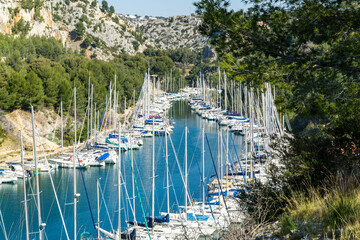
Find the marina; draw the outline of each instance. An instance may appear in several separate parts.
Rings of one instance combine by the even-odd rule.
[[[265,153],[269,144],[269,132],[266,123],[275,134],[282,134],[282,127],[272,125],[278,120],[271,101],[271,91],[267,92],[267,100],[263,99],[262,105],[264,118],[258,113],[260,104],[254,100],[252,91],[244,91],[243,98],[250,105],[240,108],[250,116],[223,110],[221,92],[199,82],[197,88],[185,88],[179,93],[166,93],[151,87],[150,77],[145,77],[142,91],[131,119],[117,123],[116,85],[114,88],[113,103],[111,107],[111,85],[108,110],[104,114],[106,120],[97,122],[98,126],[107,126],[100,132],[90,130],[89,140],[75,148],[72,152],[42,161],[39,167],[35,166],[39,171],[30,171],[29,176],[24,178],[23,183],[0,185],[1,204],[4,220],[4,235],[11,239],[24,238],[28,233],[31,238],[48,239],[76,239],[177,239],[185,236],[191,239],[198,239],[202,237],[214,238],[231,224],[246,221],[238,205],[236,198],[242,191],[246,191],[247,182],[257,178],[261,181],[266,181],[266,169],[268,157]],[[25,222],[24,198],[26,198],[29,216],[37,216]],[[29,233],[23,231],[28,223]],[[20,166],[14,163],[11,168],[16,172],[15,166]],[[267,106],[271,111],[264,111]],[[9,207],[16,210],[9,212]],[[24,196],[24,188],[28,192]],[[40,212],[37,207],[41,203]],[[36,230],[40,225],[40,233]],[[232,98],[232,105],[236,104]]]

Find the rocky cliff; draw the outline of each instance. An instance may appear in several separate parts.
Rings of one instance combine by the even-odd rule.
[[[23,34],[26,36],[43,36],[54,37],[59,40],[65,45],[75,50],[84,50],[89,57],[96,57],[102,59],[109,59],[115,54],[123,52],[131,54],[144,51],[149,45],[159,49],[170,49],[183,48],[187,47],[193,49],[202,48],[206,43],[206,39],[199,34],[197,30],[200,21],[195,15],[185,16],[176,16],[168,18],[142,17],[135,17],[112,13],[101,8],[97,1],[89,0],[73,1],[65,0],[23,0],[19,1],[11,0],[0,0],[0,33],[18,35]]]

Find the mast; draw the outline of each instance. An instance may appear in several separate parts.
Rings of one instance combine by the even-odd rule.
[[[90,133],[89,140],[92,136],[93,132],[93,83],[91,86],[91,96],[90,111]],[[91,145],[91,140],[90,143]]]
[[[229,128],[227,125],[227,132],[226,147],[226,190],[228,194],[228,174],[229,160],[228,155],[229,157]],[[228,196],[228,195],[229,194],[225,195]],[[226,199],[227,201],[227,196]]]
[[[218,67],[218,73],[219,77],[218,82],[219,80],[218,84],[218,88],[220,91],[216,93],[220,96],[219,97],[218,99],[220,111],[222,109],[221,102],[221,76],[220,67]]]
[[[136,196],[134,195],[136,195],[135,188],[135,177],[133,173],[132,175],[132,194],[133,206],[133,210],[134,224],[136,221],[136,199],[135,201]],[[134,160],[133,149],[131,145],[132,145],[132,139],[130,135],[130,145],[131,161],[131,166],[133,170],[134,168]]]
[[[94,128],[95,132],[94,130],[95,134],[94,132],[95,137],[95,141],[96,141],[97,133],[97,114],[96,103],[94,103],[94,124],[95,130]]]
[[[167,135],[168,133],[166,128],[165,133],[165,149],[166,165],[166,181],[167,197],[167,214],[171,213],[170,212],[169,195],[169,173],[168,156],[168,148]]]
[[[253,161],[252,157],[253,145],[253,126],[254,122],[253,115],[253,91],[251,90],[249,94],[250,96],[249,103],[250,101],[250,110],[249,108],[250,114],[250,178],[253,178]]]
[[[221,158],[220,141],[220,128],[221,127],[217,126],[217,160],[218,158],[217,168],[218,174],[220,171],[221,162]],[[219,183],[218,181],[219,186],[219,190],[218,188],[219,194],[218,193],[219,203],[220,201],[220,196],[221,192],[220,185],[220,181]],[[220,210],[220,206],[219,204],[219,208]],[[219,181],[219,179],[217,180]]]
[[[22,164],[23,178],[23,182],[24,200],[24,207],[26,232],[26,240],[29,240],[29,226],[28,213],[27,202],[26,179],[26,174],[24,166],[24,158],[23,141],[22,132],[20,131],[21,149],[21,156]]]
[[[113,89],[111,85],[112,82],[110,80],[110,89],[109,104],[109,113],[107,121],[108,125],[107,123],[106,129],[110,130],[109,129],[109,128],[111,129],[112,113],[112,95]]]
[[[63,150],[63,138],[64,134],[63,127],[63,103],[62,100],[60,104],[61,112],[61,151],[62,155],[64,153]]]
[[[239,105],[240,111],[241,118],[242,117],[244,117],[242,107],[243,106],[242,99],[242,84],[240,83],[239,97],[240,103],[240,107]]]
[[[97,179],[97,236],[100,237],[100,203],[99,190],[100,186],[99,179]]]
[[[115,72],[114,87],[114,93],[113,106],[114,104],[113,109],[113,128],[115,132],[116,126],[116,105],[117,101],[116,86],[116,74]]]
[[[124,128],[126,131],[126,120],[127,122],[126,113],[126,106],[127,104],[126,95],[124,101],[125,101],[124,104]]]
[[[76,141],[77,135],[76,131],[77,127],[76,123],[77,125],[76,120],[76,87],[74,87],[74,129],[75,135],[74,133],[74,138],[75,148],[76,146]]]
[[[220,178],[222,181],[223,173],[223,140],[222,131],[220,127],[220,172],[219,176],[220,174]]]
[[[247,128],[244,128],[244,138],[245,154],[245,172],[247,176],[248,174],[248,153],[247,155],[248,151],[248,147],[247,136],[248,135]],[[244,173],[243,174],[244,176]]]
[[[147,117],[148,119],[150,115],[149,111],[150,99],[150,70],[148,67],[147,80],[147,102],[146,106],[147,104],[147,110],[146,108],[147,113]]]
[[[188,129],[186,125],[185,128],[185,156],[184,154],[185,160],[185,172],[184,170],[185,174],[185,220],[187,220],[187,202],[188,204],[187,195],[188,180],[187,163],[187,135]]]
[[[224,95],[225,99],[225,111],[227,111],[227,81],[226,74],[224,71],[224,82],[225,96]]]
[[[118,153],[117,172],[117,181],[118,199],[118,239],[121,239],[121,151],[120,146],[121,136],[120,138],[121,132],[121,121],[119,121],[118,125],[118,129],[119,133],[118,138],[119,145],[118,146]]]
[[[88,86],[88,97],[87,112],[87,140],[89,137],[90,121],[90,104],[91,100],[90,93],[91,95],[90,89],[91,91],[90,79],[90,75],[89,73]]]
[[[74,240],[78,239],[77,238],[77,198],[76,181],[76,158],[75,143],[73,146],[73,175],[74,181],[73,179],[74,185],[73,187],[74,191]]]
[[[77,236],[77,202],[76,177],[76,137],[77,133],[76,116],[76,87],[74,87],[74,120],[75,118],[74,125],[75,139],[73,149],[73,179],[74,187],[73,185],[74,197],[74,240],[76,240]]]
[[[205,148],[204,139],[205,133],[205,129],[203,126],[202,131],[202,178],[203,184],[202,193],[203,205],[202,203],[203,208],[203,212],[205,212]]]
[[[33,151],[35,166],[36,185],[37,206],[38,214],[38,218],[39,236],[39,240],[43,240],[43,227],[46,225],[42,223],[41,214],[40,192],[39,189],[39,173],[37,165],[38,164],[37,160],[36,149],[35,128],[35,123],[33,106],[31,105],[32,122],[33,138]]]
[[[153,139],[152,154],[152,217],[152,226],[154,223],[154,218],[155,208],[154,210],[155,204],[155,133],[154,120],[154,116],[152,116],[153,124]]]

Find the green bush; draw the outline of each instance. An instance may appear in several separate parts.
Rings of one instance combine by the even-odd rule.
[[[2,145],[5,140],[5,136],[6,137],[4,132],[0,124],[0,147]]]
[[[0,34],[0,58],[6,57],[5,62],[0,62],[0,108],[7,111],[18,109],[28,110],[30,102],[37,107],[43,106],[58,109],[61,100],[63,101],[65,110],[70,104],[73,85],[78,88],[78,102],[79,114],[85,111],[87,99],[87,83],[90,74],[92,84],[94,84],[95,96],[94,100],[99,107],[105,100],[108,85],[116,72],[121,102],[125,98],[132,99],[134,89],[138,97],[146,69],[150,65],[152,74],[163,76],[172,70],[174,78],[178,78],[180,74],[173,61],[162,53],[157,56],[146,56],[142,53],[132,57],[124,53],[116,55],[114,59],[108,62],[95,59],[90,60],[82,56],[85,52],[84,48],[81,54],[65,48],[62,43],[54,38],[38,37],[28,37],[20,36],[16,38],[12,36]],[[104,47],[105,45],[100,39],[89,35],[85,39],[86,47]],[[95,53],[92,58],[96,57]]]
[[[29,22],[25,22],[22,18],[17,22],[15,23],[12,29],[12,33],[16,34],[20,33],[24,33],[22,34],[26,35],[30,29],[30,25]]]
[[[280,222],[281,227],[280,232],[281,235],[287,235],[287,234],[291,233],[291,231],[296,229],[296,227],[291,217],[286,214],[285,215],[281,217]]]

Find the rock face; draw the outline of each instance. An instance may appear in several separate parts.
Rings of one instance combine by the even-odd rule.
[[[7,136],[13,139],[20,140],[20,131],[21,129],[24,141],[25,148],[32,149],[32,130],[31,113],[20,110],[15,110],[15,111],[0,117],[0,124],[6,135]],[[36,138],[37,140],[37,146],[43,149],[52,149],[60,147],[53,141],[52,136],[56,128],[60,130],[60,117],[52,111],[46,110],[44,111],[40,111],[35,113],[35,117],[36,127],[38,131]]]
[[[41,36],[54,37],[62,42],[66,46],[76,50],[86,49],[88,55],[102,59],[108,59],[112,58],[113,54],[124,52],[131,54],[144,51],[149,45],[159,49],[173,49],[187,47],[193,49],[203,48],[207,40],[198,33],[197,28],[200,22],[196,15],[184,16],[176,16],[168,18],[142,17],[133,17],[125,15],[110,13],[102,10],[97,1],[93,0],[80,0],[76,2],[60,0],[48,0],[38,1],[40,4],[35,4],[30,0],[0,0],[0,33],[18,35],[21,33],[27,36]],[[84,26],[84,34],[80,38],[75,32],[77,22],[82,22]],[[19,25],[24,26],[19,29]]]
[[[186,48],[194,49],[202,47],[206,44],[207,39],[200,35],[198,31],[197,32],[197,27],[200,23],[200,19],[195,15],[188,16],[175,16],[167,18],[154,18],[146,20],[140,19],[142,18],[137,18],[135,22],[137,26],[147,39],[145,42],[156,47],[160,49],[167,49]]]

